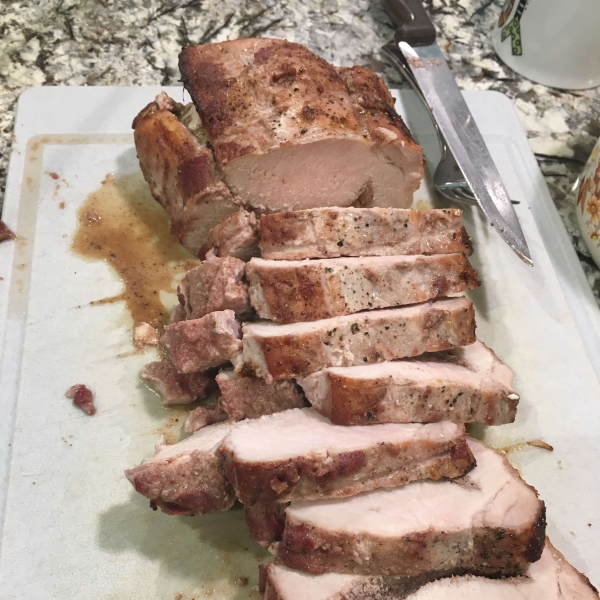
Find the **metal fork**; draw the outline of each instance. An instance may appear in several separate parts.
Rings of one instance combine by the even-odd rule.
[[[436,189],[441,195],[453,201],[477,205],[477,201],[470,186],[464,178],[463,174],[454,157],[447,147],[446,141],[441,133],[417,82],[404,62],[404,58],[394,42],[384,45],[382,50],[399,68],[406,79],[422,101],[427,109],[436,132],[441,149],[442,156],[433,176],[433,182]],[[513,205],[520,202],[512,200]]]

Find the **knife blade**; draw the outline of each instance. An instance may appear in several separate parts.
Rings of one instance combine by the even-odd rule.
[[[471,187],[480,208],[503,239],[525,263],[532,265],[531,255],[516,213],[496,167],[479,130],[471,114],[442,53],[435,41],[435,29],[420,0],[384,0],[384,4],[391,17],[398,25],[395,41],[405,60],[405,66],[409,69],[432,113],[465,179]]]

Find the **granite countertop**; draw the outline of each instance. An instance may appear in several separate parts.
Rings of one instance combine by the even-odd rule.
[[[151,84],[172,85],[178,82],[177,56],[182,46],[252,36],[281,37],[304,44],[327,60],[340,65],[364,64],[383,75],[391,86],[401,82],[386,65],[378,49],[393,37],[393,26],[377,0],[87,0],[41,0],[36,3],[6,0],[0,6],[0,199],[3,197],[16,101],[21,90],[38,85],[128,85]],[[500,10],[501,0],[424,0],[440,33],[439,41],[462,88],[496,90],[508,95],[513,101],[535,152],[559,212],[571,237],[597,299],[600,304],[600,272],[589,257],[576,223],[573,186],[600,132],[600,91],[596,90],[576,92],[557,91],[525,80],[500,63],[493,52],[489,34]]]

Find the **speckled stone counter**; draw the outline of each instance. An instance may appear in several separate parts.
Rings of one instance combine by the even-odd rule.
[[[178,80],[177,57],[181,46],[251,36],[282,37],[305,45],[331,62],[341,65],[359,64],[368,66],[383,75],[391,86],[401,81],[386,65],[378,49],[393,37],[393,26],[377,0],[43,0],[32,2],[3,0],[0,4],[0,197],[3,197],[16,101],[21,90],[38,85],[104,85],[175,84]],[[566,92],[550,89],[525,80],[500,63],[493,52],[489,33],[500,9],[500,0],[426,0],[429,11],[440,33],[439,42],[446,55],[462,89],[491,89],[505,93],[513,100],[548,183],[549,187],[600,304],[600,272],[591,260],[579,233],[574,213],[575,197],[572,189],[600,131],[600,91]]]

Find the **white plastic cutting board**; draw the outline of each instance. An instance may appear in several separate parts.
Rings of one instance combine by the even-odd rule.
[[[128,174],[138,170],[130,125],[134,115],[158,93],[159,87],[87,88],[33,88],[20,96],[3,219],[22,239],[0,244],[0,321],[3,325],[0,361],[0,523],[1,527],[0,600],[60,600],[157,599],[256,598],[256,564],[266,553],[249,540],[240,511],[195,518],[172,518],[149,509],[147,500],[135,494],[121,472],[152,454],[159,432],[171,414],[138,382],[137,371],[152,355],[117,357],[131,349],[131,321],[123,304],[89,305],[90,301],[119,293],[121,283],[105,264],[83,261],[68,250],[76,224],[76,209],[109,173]],[[600,314],[509,100],[494,92],[472,92],[465,95],[513,199],[522,201],[516,208],[536,264],[532,269],[521,263],[474,209],[467,209],[464,220],[477,248],[472,260],[484,284],[471,295],[477,307],[478,333],[516,372],[515,386],[522,397],[516,424],[486,430],[485,438],[500,446],[538,438],[554,446],[554,453],[532,448],[510,454],[513,462],[547,503],[549,537],[573,564],[600,586],[600,389]],[[440,154],[428,118],[411,92],[400,93],[399,109],[423,145],[429,162],[435,164]],[[84,382],[95,391],[98,411],[92,419],[73,407],[63,394],[72,384]],[[415,199],[430,201],[430,191],[425,183]],[[181,88],[167,90],[180,101]],[[59,174],[60,192],[50,173]]]

